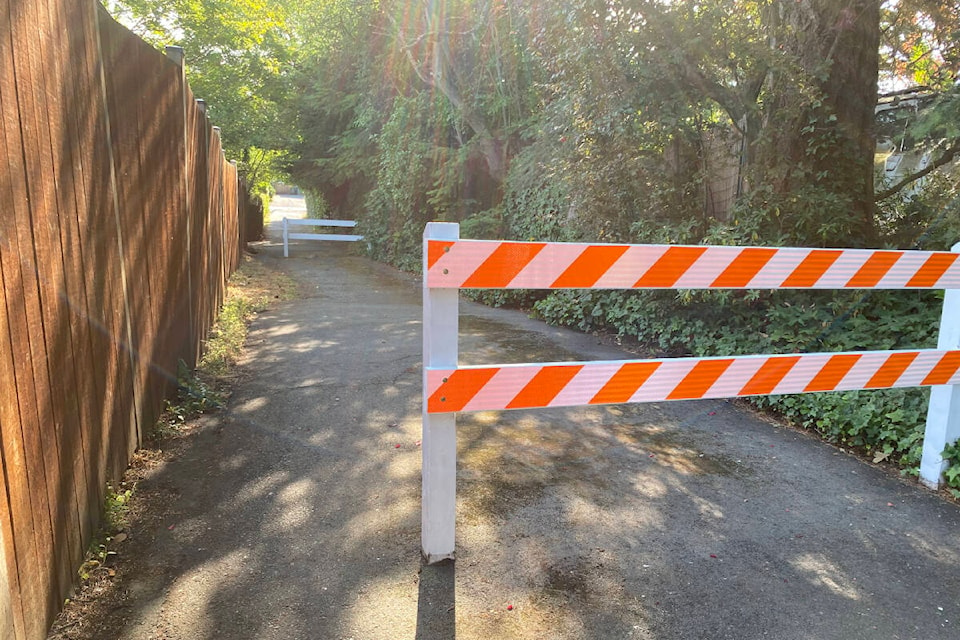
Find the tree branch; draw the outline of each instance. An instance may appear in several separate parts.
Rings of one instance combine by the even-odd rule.
[[[689,85],[717,103],[726,111],[734,126],[741,135],[745,135],[745,132],[740,130],[739,120],[746,112],[746,108],[743,102],[735,92],[720,84],[707,78],[692,60],[684,59],[682,66],[683,74]]]
[[[960,140],[957,140],[945,150],[943,154],[935,161],[926,167],[905,177],[891,187],[875,194],[874,202],[879,202],[896,194],[904,188],[914,182],[926,176],[942,166],[952,161],[960,151]]]

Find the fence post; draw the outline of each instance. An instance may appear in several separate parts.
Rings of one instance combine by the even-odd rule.
[[[282,220],[282,226],[283,248],[283,255],[285,258],[289,257],[289,251],[288,246],[289,242],[288,233],[288,221],[285,216]]]
[[[421,544],[424,560],[428,564],[454,558],[456,505],[456,434],[455,413],[427,414],[426,378],[428,367],[457,367],[458,361],[459,289],[430,289],[426,277],[429,264],[428,240],[459,240],[459,225],[454,223],[441,223],[431,222],[426,225],[423,237],[423,387],[424,391],[422,421],[422,517]]]
[[[931,489],[937,489],[947,464],[942,455],[945,446],[957,440],[960,435],[960,385],[938,385],[931,388],[920,469],[920,482]],[[937,349],[960,350],[960,290],[949,290],[944,291],[944,298]],[[953,252],[960,253],[960,242],[951,247]]]
[[[179,71],[177,83],[181,101],[181,109],[183,155],[180,159],[183,178],[177,188],[182,189],[185,235],[177,240],[183,242],[185,253],[187,325],[187,347],[182,344],[177,345],[177,353],[184,361],[188,358],[187,354],[193,350],[192,346],[198,342],[196,335],[194,301],[193,291],[194,285],[192,267],[192,252],[196,250],[192,245],[192,228],[194,224],[192,206],[192,168],[190,164],[190,144],[188,126],[188,118],[187,85],[185,71],[185,53],[182,47],[167,45],[165,49],[166,56],[179,66]]]

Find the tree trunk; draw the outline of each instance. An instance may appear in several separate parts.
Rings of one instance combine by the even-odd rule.
[[[789,193],[814,184],[842,204],[852,238],[842,240],[861,245],[874,244],[877,240],[874,212],[873,164],[875,149],[874,116],[877,94],[880,0],[783,0],[773,21],[771,44],[791,55],[798,65],[800,76],[779,70],[771,72],[768,81],[768,98],[762,109],[762,133],[753,141],[751,158],[757,182],[771,185],[777,193]]]
[[[852,161],[843,172],[849,175],[853,214],[859,219],[863,230],[865,244],[876,240],[874,197],[875,114],[877,94],[880,30],[880,0],[851,0],[838,10],[836,0],[818,0],[819,9],[826,20],[827,33],[834,36],[828,56],[830,67],[829,76],[822,87],[831,112],[837,116],[837,129],[842,141],[839,150]],[[827,157],[822,165],[825,170],[835,169],[834,159]]]

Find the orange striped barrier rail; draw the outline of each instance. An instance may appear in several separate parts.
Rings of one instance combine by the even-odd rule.
[[[456,460],[455,412],[501,410],[926,386],[932,387],[920,471],[921,483],[936,489],[945,468],[942,449],[960,436],[960,322],[960,243],[951,252],[753,247],[591,244],[460,240],[458,224],[429,222],[423,236],[424,352],[422,550],[427,563],[454,557]],[[531,289],[942,289],[946,290],[937,349],[583,362],[458,366],[458,293],[460,288]]]
[[[648,360],[469,366],[452,369],[431,369],[427,371],[427,410],[431,413],[557,407],[737,397],[955,384],[960,383],[960,351],[915,350],[730,357],[726,358],[676,358]]]
[[[960,289],[960,255],[951,252],[753,247],[545,243],[467,240],[451,241],[429,240],[426,249],[426,274],[432,288],[559,289],[567,288],[628,289]]]

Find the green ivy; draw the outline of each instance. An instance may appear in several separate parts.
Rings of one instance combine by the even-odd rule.
[[[960,440],[947,445],[942,454],[944,459],[948,462],[948,466],[944,474],[947,486],[955,498],[960,498]]]

